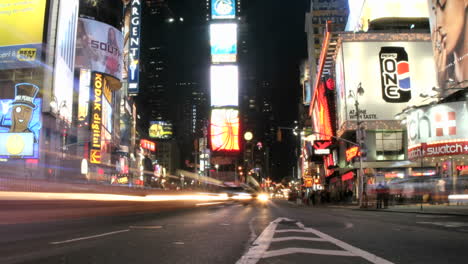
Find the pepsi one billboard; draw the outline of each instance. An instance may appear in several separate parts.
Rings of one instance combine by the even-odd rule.
[[[411,89],[409,69],[408,56],[404,48],[402,47],[382,47],[379,54],[381,74],[382,92],[382,97],[386,102],[393,103],[399,103],[408,102],[411,98]]]
[[[211,15],[213,19],[234,19],[235,17],[236,11],[235,13],[236,1],[234,0],[212,0],[211,3]]]

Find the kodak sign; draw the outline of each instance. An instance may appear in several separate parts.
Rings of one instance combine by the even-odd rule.
[[[96,164],[101,164],[101,141],[102,119],[102,106],[103,94],[106,89],[108,90],[108,84],[106,79],[102,73],[93,72],[92,77],[92,86],[91,99],[92,103],[91,116],[91,121],[90,128],[91,132],[90,147],[90,162]]]

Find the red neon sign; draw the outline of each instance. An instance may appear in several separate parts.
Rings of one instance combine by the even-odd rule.
[[[154,151],[156,150],[156,146],[155,142],[149,141],[150,140],[141,139],[140,142],[140,146],[144,149],[151,150],[149,151]]]
[[[341,178],[343,182],[349,180],[350,180],[354,178],[354,172],[350,171],[351,172],[348,172],[344,174],[343,174]]]
[[[350,162],[349,161],[351,160],[355,157],[360,155],[359,148],[358,146],[353,146],[355,147],[352,147],[346,150],[346,161]]]
[[[458,165],[457,167],[456,165],[456,170],[459,171],[468,170],[468,165]]]

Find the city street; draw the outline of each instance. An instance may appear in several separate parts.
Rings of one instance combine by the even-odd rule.
[[[0,263],[186,263],[382,263],[465,263],[468,256],[466,249],[468,241],[468,216],[458,216],[354,210],[334,207],[314,208],[294,205],[285,201],[274,201],[267,207],[226,203],[150,213],[119,215],[106,214],[101,216],[50,222],[0,225]]]

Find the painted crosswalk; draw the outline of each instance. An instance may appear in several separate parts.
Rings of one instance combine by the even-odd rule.
[[[330,236],[318,230],[305,226],[300,222],[285,218],[278,218],[270,223],[258,237],[246,253],[238,260],[236,264],[255,264],[262,260],[278,257],[286,256],[294,254],[304,254],[323,255],[333,257],[348,257],[364,259],[371,263],[380,264],[389,264],[393,263],[389,261]],[[310,247],[299,247],[287,246],[278,248],[282,243],[297,242],[310,243]],[[288,228],[282,229],[278,229],[278,225],[287,223]],[[335,249],[331,249],[320,247],[316,243],[323,245],[327,244],[328,247],[335,247]]]

